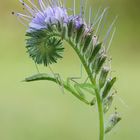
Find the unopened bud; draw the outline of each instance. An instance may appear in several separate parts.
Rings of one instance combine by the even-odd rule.
[[[100,88],[102,88],[104,85],[106,81],[107,77],[108,74],[110,69],[108,67],[104,67],[103,69],[102,67],[102,70],[100,74],[99,83]]]

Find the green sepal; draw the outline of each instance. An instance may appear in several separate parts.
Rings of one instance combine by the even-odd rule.
[[[115,77],[111,79],[108,79],[108,80],[104,88],[102,96],[103,99],[108,96],[109,93],[112,87],[116,81],[116,77]]]
[[[45,37],[48,31],[44,30],[34,30],[30,32],[26,32],[25,36],[37,38]]]
[[[67,27],[65,26],[63,26],[62,31],[62,37],[61,35],[62,41],[65,37],[66,39],[67,33]]]
[[[84,45],[82,50],[84,54],[85,51],[86,53],[86,51],[88,48],[92,40],[92,34],[89,34],[85,36],[84,39]]]
[[[53,25],[49,24],[47,24],[47,29],[49,32],[53,32]]]
[[[89,59],[89,63],[91,63],[99,52],[102,46],[102,43],[98,43],[100,44],[95,45],[93,50]]]
[[[74,31],[74,23],[72,19],[68,24],[68,37],[71,38]]]
[[[105,83],[109,72],[109,68],[105,67],[103,68],[102,68],[99,79],[99,85],[101,89],[103,87]]]
[[[114,127],[115,125],[116,127],[116,125],[121,119],[121,117],[116,113],[115,113],[111,115],[108,121],[105,126],[105,133],[107,133],[111,131]]]
[[[95,70],[96,69],[95,71],[97,75],[100,71],[107,58],[107,56],[105,55],[101,56],[100,56],[97,61],[96,66]]]
[[[105,114],[110,108],[112,104],[113,100],[113,95],[109,95],[111,96],[107,96],[103,101],[103,108]]]
[[[58,23],[56,24],[58,32],[61,32],[63,27],[61,22],[58,20]]]
[[[78,30],[77,28],[76,42],[76,44],[78,44],[82,37],[85,30],[85,25],[83,23]]]

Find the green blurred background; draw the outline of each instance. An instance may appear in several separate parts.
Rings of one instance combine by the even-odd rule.
[[[16,0],[7,0],[3,1],[1,0],[0,7],[0,140],[97,140],[98,129],[97,114],[96,110],[84,104],[68,93],[62,94],[58,86],[49,82],[42,82],[26,83],[20,82],[26,77],[36,73],[35,65],[26,53],[24,37],[26,28],[17,21],[16,18],[11,15],[11,11],[15,11],[21,9],[19,2]],[[106,136],[108,140],[139,140],[140,138],[140,83],[140,37],[140,0],[106,0],[105,5],[110,5],[110,17],[117,15],[119,16],[117,23],[117,31],[111,47],[110,53],[113,59],[112,64],[112,70],[114,70],[114,75],[117,75],[118,79],[117,83],[115,87],[118,91],[119,96],[116,96],[114,104],[110,113],[114,111],[113,107],[117,107],[123,118],[121,122],[111,133]],[[64,59],[57,64],[53,66],[53,70],[64,76],[78,76],[80,72],[80,68],[79,61],[71,48],[67,47],[64,54]],[[48,68],[39,67],[41,72],[49,72]],[[89,0],[89,4],[96,7],[95,2]],[[70,6],[71,1],[68,1],[68,5]]]

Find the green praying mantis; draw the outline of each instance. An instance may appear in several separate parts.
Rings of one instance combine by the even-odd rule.
[[[89,83],[87,79],[80,83],[75,80],[77,80],[81,79],[83,76],[82,63],[81,65],[80,72],[80,76],[74,77],[69,77],[64,81],[61,77],[59,73],[54,73],[54,72],[50,66],[49,67],[51,74],[41,73],[40,73],[37,65],[36,64],[37,71],[38,73],[32,76],[25,79],[26,82],[28,82],[42,80],[46,80],[54,82],[59,86],[63,94],[64,93],[65,93],[64,89],[65,89],[71,93],[75,96],[80,100],[88,105],[90,105],[92,106],[96,104],[96,102],[95,91],[94,93],[95,87],[90,83]],[[111,93],[104,101],[104,112],[106,113],[110,108],[112,104],[113,100],[114,93]],[[87,100],[86,94],[87,95],[88,93],[92,98],[92,100]]]

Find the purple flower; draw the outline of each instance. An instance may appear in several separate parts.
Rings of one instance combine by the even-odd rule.
[[[23,0],[19,0],[22,4],[24,8],[23,8],[25,13],[24,14],[20,13],[16,13],[16,14],[13,12],[23,24],[27,26],[30,29],[27,31],[33,30],[31,29],[38,30],[43,29],[47,29],[48,25],[49,23],[49,25],[53,24],[57,24],[59,22],[57,21],[62,22],[67,24],[69,21],[73,20],[73,21],[75,24],[75,26],[77,29],[81,27],[80,26],[84,24],[86,28],[87,27],[86,23],[83,18],[79,15],[71,14],[73,15],[68,15],[68,10],[61,4],[57,1],[53,0],[51,0],[48,2],[45,0],[38,0],[38,5],[35,4],[33,0],[28,0],[28,2],[24,2]]]
[[[69,21],[71,21],[71,20],[75,23],[75,27],[78,29],[83,25],[87,26],[86,25],[86,24],[82,17],[79,15],[75,15],[77,16],[69,16]]]
[[[29,24],[30,29],[31,28],[38,29],[47,28],[47,24],[57,24],[57,22],[63,19],[64,22],[67,22],[68,21],[68,17],[67,10],[64,8],[58,7],[56,6],[52,7],[48,6],[45,10],[41,12],[41,11],[35,14],[35,17],[33,18]]]

